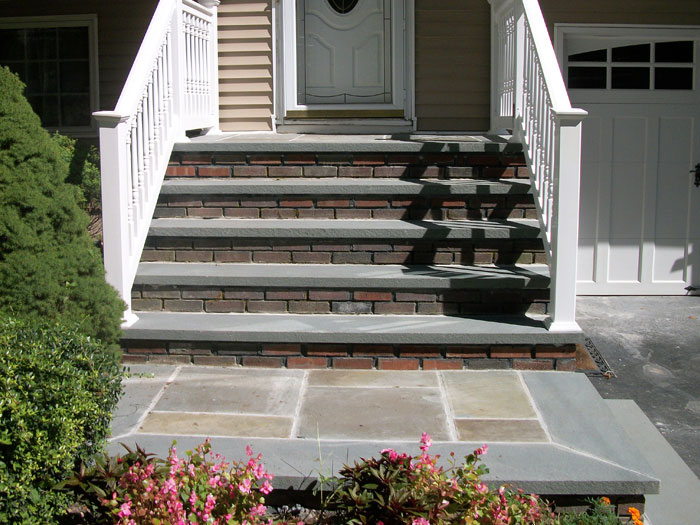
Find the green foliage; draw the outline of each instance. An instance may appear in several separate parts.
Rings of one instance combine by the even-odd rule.
[[[22,93],[23,86],[19,79],[6,68],[0,68],[0,311],[43,318],[56,319],[80,323],[86,333],[109,343],[118,342],[120,320],[124,306],[114,290],[105,282],[100,253],[86,233],[88,218],[79,206],[79,189],[65,181],[69,169],[61,149],[43,128]]]
[[[558,525],[621,525],[622,522],[615,512],[614,507],[602,499],[589,499],[590,509],[585,513],[563,513],[559,515],[559,521]]]
[[[62,159],[68,164],[68,174],[65,181],[80,188],[82,195],[81,204],[84,209],[92,214],[100,211],[100,185],[99,152],[95,146],[87,142],[74,139],[56,132],[50,137],[59,146]]]
[[[39,324],[35,322],[0,316],[0,523],[53,523],[65,510],[68,500],[65,494],[51,488],[74,470],[79,462],[87,460],[100,450],[109,431],[111,415],[121,393],[121,374],[118,356],[106,350],[101,343],[80,333],[76,328],[55,324]]]

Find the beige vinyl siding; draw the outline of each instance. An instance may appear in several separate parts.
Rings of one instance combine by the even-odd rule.
[[[271,6],[269,0],[256,1],[252,0],[222,0],[218,10],[220,117],[220,126],[223,131],[263,131],[271,129],[271,116],[273,112],[272,59],[272,33]]]
[[[1,2],[0,17],[18,17],[90,14],[97,14],[99,95],[99,110],[112,110],[115,106],[156,6],[156,0],[125,0],[113,1],[91,0],[35,0],[20,2]]]
[[[416,0],[415,85],[416,114],[418,121],[418,129],[425,131],[486,131],[489,126],[490,30],[490,9],[486,0]]]

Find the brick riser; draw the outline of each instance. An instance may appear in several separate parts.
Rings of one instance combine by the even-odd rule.
[[[438,241],[417,241],[410,244],[404,242],[400,244],[363,242],[357,243],[338,242],[308,243],[301,241],[229,239],[212,238],[192,239],[161,237],[152,237],[147,240],[141,260],[145,262],[206,262],[229,263],[288,263],[321,264],[457,264],[465,265],[496,264],[501,265],[547,263],[541,240],[525,239],[520,240]]]
[[[217,366],[246,366],[280,368],[315,368],[405,370],[517,369],[522,370],[553,370],[572,371],[576,369],[576,345],[466,345],[462,346],[390,345],[310,344],[224,343],[197,343],[169,341],[125,341],[123,345],[125,353],[124,361],[130,363],[141,363],[145,362],[183,364],[190,363]]]
[[[177,218],[181,217],[214,218],[220,217],[260,219],[362,219],[421,220],[538,219],[531,195],[493,196],[487,195],[462,199],[457,198],[441,199],[374,197],[370,199],[359,196],[316,199],[311,197],[291,198],[264,198],[252,196],[161,195],[154,216],[158,218]]]
[[[132,304],[135,310],[149,311],[236,313],[354,314],[487,315],[510,314],[546,314],[549,298],[549,289],[517,290],[502,289],[470,290],[449,290],[437,293],[430,290],[416,290],[409,292],[387,290],[275,289],[256,290],[228,287],[208,288],[160,286],[136,286],[132,289]]]
[[[410,154],[397,153],[377,154],[309,154],[247,154],[213,153],[209,154],[187,153],[174,153],[165,176],[174,177],[239,177],[254,178],[263,177],[280,178],[319,177],[440,179],[445,178],[481,178],[485,179],[516,178],[526,179],[530,176],[522,155],[456,153],[452,154],[442,153]]]

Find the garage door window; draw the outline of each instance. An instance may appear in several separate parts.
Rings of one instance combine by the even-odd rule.
[[[601,40],[580,39],[574,49],[570,50],[567,56],[566,73],[568,88],[575,89],[619,90],[693,90],[693,84],[695,55],[693,41],[645,42],[632,42],[620,45],[619,40],[606,46]]]

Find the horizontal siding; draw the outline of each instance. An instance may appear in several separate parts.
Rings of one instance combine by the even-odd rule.
[[[489,6],[486,0],[416,0],[415,84],[416,114],[418,121],[418,129],[424,131],[486,131],[489,124],[489,89],[490,67]]]
[[[0,17],[97,14],[99,74],[99,110],[112,110],[115,106],[156,6],[156,0],[121,0],[117,1],[83,0],[36,0],[29,2],[3,2],[0,11]]]
[[[272,57],[272,29],[270,1],[230,0],[222,0],[218,10],[220,117],[220,126],[223,131],[265,131],[271,129],[271,117],[273,112]]]

